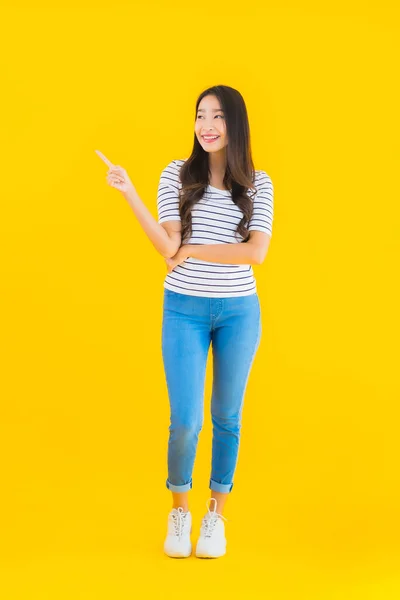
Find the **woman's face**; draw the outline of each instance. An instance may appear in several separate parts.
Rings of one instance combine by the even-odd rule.
[[[203,98],[199,105],[196,117],[195,128],[196,135],[199,142],[205,151],[210,152],[215,152],[220,150],[227,145],[227,137],[225,120],[223,111],[221,110],[219,101],[216,96],[208,95]],[[217,137],[208,141],[207,139]]]

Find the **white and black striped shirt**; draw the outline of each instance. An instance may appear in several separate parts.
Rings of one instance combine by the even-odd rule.
[[[190,257],[165,276],[164,287],[175,292],[190,295],[208,297],[221,297],[244,296],[256,293],[256,283],[252,266],[247,264],[227,264],[205,261]],[[238,224],[243,216],[242,212],[232,199],[230,190],[222,190],[208,185],[205,194],[192,208],[192,236],[184,243],[191,244],[207,244],[240,243],[240,235],[235,233]],[[159,223],[174,220],[180,221],[178,190],[182,188],[179,176],[179,170],[186,160],[178,159],[170,162],[162,171],[158,188],[157,206]],[[249,231],[258,230],[272,235],[273,209],[273,185],[270,177],[265,171],[256,170],[254,183],[258,191],[254,198],[253,213],[247,227]]]

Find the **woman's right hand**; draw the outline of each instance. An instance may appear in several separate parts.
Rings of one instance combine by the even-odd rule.
[[[120,165],[110,167],[106,177],[108,184],[113,187],[125,194],[135,189],[128,175],[127,171],[123,168]]]
[[[109,168],[106,179],[109,185],[121,191],[124,195],[131,191],[136,191],[125,169],[118,165],[114,165],[103,153],[98,150],[95,150],[96,154],[102,159]]]

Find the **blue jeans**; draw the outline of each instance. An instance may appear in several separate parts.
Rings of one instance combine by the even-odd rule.
[[[168,449],[168,477],[166,481],[167,488],[174,492],[185,492],[192,488],[192,475],[199,434],[203,424],[204,389],[207,358],[211,341],[213,353],[213,377],[211,407],[213,430],[211,474],[209,485],[211,490],[228,493],[232,490],[234,474],[238,458],[243,402],[247,383],[253,361],[261,339],[261,316],[259,299],[257,293],[248,296],[220,298],[193,296],[174,292],[164,288],[162,332],[162,352],[170,406],[170,419]]]

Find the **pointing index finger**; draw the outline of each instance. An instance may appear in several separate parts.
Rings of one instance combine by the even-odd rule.
[[[113,163],[108,159],[107,159],[103,153],[98,150],[95,150],[96,154],[104,161],[106,165],[110,168],[114,167]]]

